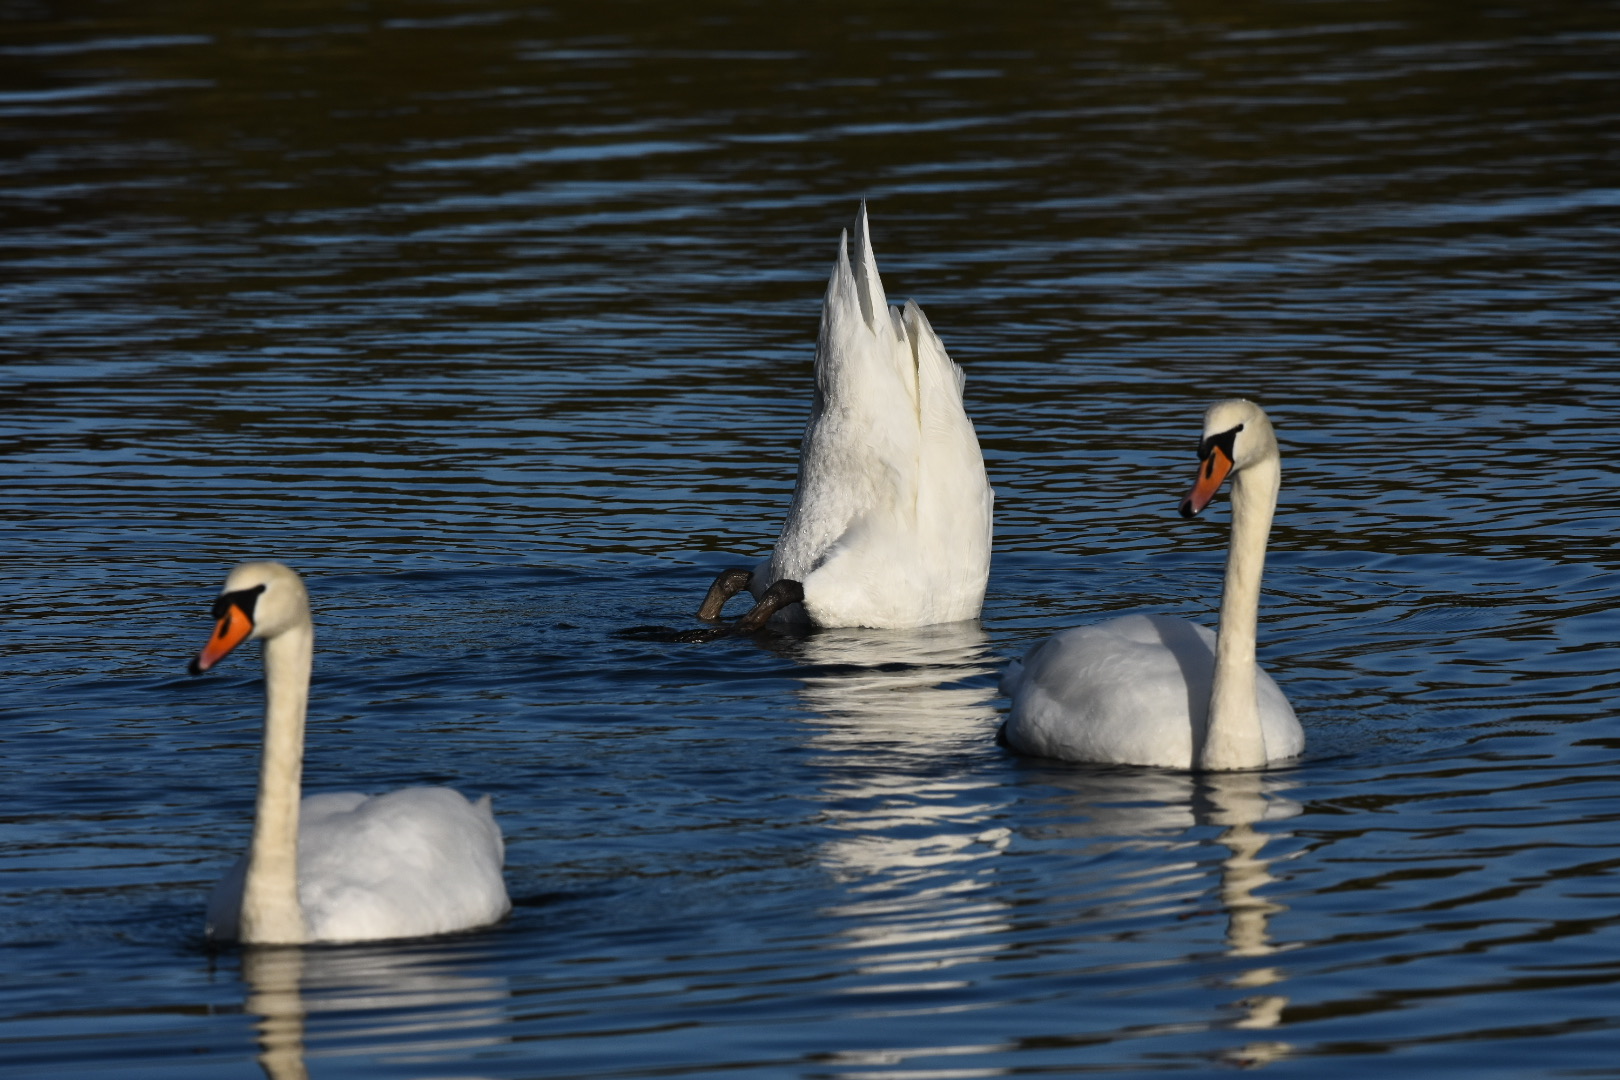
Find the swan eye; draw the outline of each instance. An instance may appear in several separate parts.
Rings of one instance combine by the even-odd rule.
[[[1244,425],[1240,424],[1227,431],[1206,437],[1199,443],[1197,454],[1200,461],[1207,459],[1214,448],[1220,448],[1229,460],[1235,460],[1234,453],[1234,445],[1237,434],[1243,430]]]
[[[216,598],[212,610],[212,616],[216,621],[225,617],[230,607],[235,606],[252,622],[257,600],[267,587],[263,584],[250,588],[222,594]]]

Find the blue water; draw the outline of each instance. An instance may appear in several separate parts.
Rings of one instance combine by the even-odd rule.
[[[0,733],[0,1072],[21,1077],[660,1077],[931,1078],[1263,1068],[1276,1075],[1617,1076],[1620,1041],[1620,633],[1615,460],[1620,8],[1570,2],[1431,15],[1402,4],[1294,5],[817,9],[407,4],[385,11],[314,4],[15,10],[0,19],[0,241],[4,687]],[[837,242],[864,197],[889,296],[917,298],[959,363],[998,499],[991,587],[979,625],[675,643],[715,571],[768,552],[791,494],[821,292]],[[251,650],[197,680],[183,673],[231,564],[280,557],[307,576],[318,630],[306,789],[375,791],[428,782],[494,795],[515,911],[497,928],[438,940],[354,947],[209,951],[202,901],[248,836],[262,693]],[[998,668],[1051,630],[1133,609],[1214,621],[1227,513],[1178,518],[1205,404],[1238,393],[1264,402],[1279,428],[1285,480],[1267,570],[1260,653],[1307,727],[1307,756],[1261,775],[1209,776],[1021,761],[996,745]]]

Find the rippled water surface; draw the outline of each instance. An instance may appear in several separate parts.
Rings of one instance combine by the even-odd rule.
[[[0,15],[0,258],[5,652],[0,931],[0,1067],[11,1075],[906,1078],[1263,1068],[1276,1075],[1620,1076],[1620,640],[1615,418],[1620,417],[1620,7],[1610,1],[1447,6],[1388,2],[897,5],[364,3],[10,4]],[[821,293],[839,235],[864,197],[890,298],[916,297],[960,364],[998,500],[994,565],[982,623],[897,633],[850,630],[682,645],[636,627],[685,628],[712,573],[768,551],[791,494]],[[278,556],[307,575],[319,626],[306,781],[311,791],[442,783],[495,796],[516,910],[496,929],[439,940],[363,947],[209,952],[201,936],[204,895],[246,841],[261,708],[256,656],[240,655],[203,680],[183,675],[229,565]],[[1199,776],[1021,761],[995,745],[998,667],[1052,629],[1133,608],[1214,620],[1227,511],[1177,519],[1205,404],[1239,393],[1264,402],[1281,432],[1285,475],[1262,612],[1260,653],[1306,724],[1306,758],[1262,775]]]

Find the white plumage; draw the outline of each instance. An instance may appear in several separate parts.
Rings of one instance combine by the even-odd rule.
[[[757,598],[777,580],[800,581],[805,599],[783,612],[786,618],[807,618],[819,626],[914,627],[977,618],[982,604],[989,570],[993,496],[974,429],[963,408],[964,378],[915,301],[898,310],[889,307],[875,263],[864,202],[856,220],[853,250],[844,233],[825,295],[815,358],[815,396],[801,444],[798,481],[788,515],[772,555],[756,567],[747,585]]]
[[[313,633],[306,593],[298,576],[279,562],[241,564],[230,575],[214,610],[219,626],[193,667],[204,671],[249,637],[265,638],[266,709],[264,751],[253,837],[250,847],[214,889],[207,906],[207,931],[210,938],[258,943],[346,942],[426,936],[495,923],[511,909],[501,873],[505,847],[487,795],[474,803],[447,787],[412,787],[373,797],[353,792],[319,794],[299,800],[305,712],[311,669]]]
[[[1000,690],[1016,702],[1004,738],[1022,754],[1070,761],[1099,762],[1191,768],[1206,728],[1215,662],[1216,634],[1202,625],[1169,616],[1132,614],[1063,631],[1037,644],[1020,660],[1011,663],[1000,680]],[[1257,696],[1268,761],[1295,756],[1303,749],[1303,732],[1288,701],[1268,672],[1256,667]]]
[[[1019,753],[1064,760],[1210,769],[1252,768],[1296,756],[1304,749],[1304,734],[1293,709],[1273,679],[1255,663],[1257,617],[1265,550],[1280,483],[1280,457],[1270,421],[1256,404],[1234,399],[1213,405],[1206,414],[1198,481],[1181,507],[1185,517],[1201,512],[1228,473],[1233,477],[1231,539],[1222,599],[1219,635],[1197,624],[1165,616],[1134,614],[1064,631],[1037,644],[1001,676],[1000,689],[1013,700],[1002,738]]]
[[[487,795],[472,803],[453,789],[416,786],[373,797],[354,792],[325,793],[304,798],[301,803],[298,856],[298,893],[309,942],[337,942],[430,936],[498,922],[510,908],[501,875],[505,847]],[[211,893],[207,909],[207,935],[220,940],[236,940],[248,854],[244,853]]]

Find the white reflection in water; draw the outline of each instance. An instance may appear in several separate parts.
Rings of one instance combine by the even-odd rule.
[[[245,1011],[258,1016],[259,1061],[269,1080],[307,1080],[306,1057],[337,1054],[368,1055],[389,1063],[417,1064],[461,1060],[470,1051],[507,1042],[508,1036],[495,1029],[507,1022],[508,987],[504,978],[459,974],[452,954],[371,947],[318,948],[258,947],[244,950],[241,969],[248,988]],[[321,1018],[321,1034],[343,1049],[311,1049],[307,1028],[315,1018]],[[345,1013],[359,1022],[345,1024]]]
[[[1258,894],[1276,879],[1261,852],[1271,836],[1255,827],[1262,821],[1286,819],[1301,813],[1298,804],[1282,795],[1293,783],[1285,777],[1259,772],[1192,774],[1129,769],[1076,770],[1052,773],[1051,781],[1069,789],[1055,801],[1064,822],[1041,827],[1045,835],[1095,839],[1080,851],[1099,856],[1124,848],[1160,848],[1168,852],[1185,850],[1190,857],[1203,842],[1188,833],[1201,826],[1221,826],[1216,842],[1226,848],[1216,894],[1227,919],[1226,956],[1261,961],[1280,951],[1270,936],[1270,918],[1287,908]],[[1239,1014],[1229,1027],[1262,1031],[1279,1026],[1289,998],[1278,993],[1252,994],[1234,1002]],[[1227,1062],[1248,1066],[1263,1065],[1290,1053],[1290,1043],[1270,1041],[1245,1044],[1222,1055]],[[1144,900],[1142,881],[1122,881],[1103,889],[1103,898],[1121,907],[1164,905],[1167,914],[1172,906],[1158,890]],[[1284,968],[1261,962],[1224,981],[1227,986],[1248,991],[1285,982]],[[1157,884],[1202,886],[1204,871],[1194,859],[1159,867],[1153,876]]]
[[[822,718],[810,745],[826,752],[828,779],[821,789],[837,837],[822,846],[820,862],[848,887],[851,899],[823,912],[839,920],[845,947],[857,951],[851,973],[861,978],[848,992],[865,995],[941,992],[938,1002],[873,1009],[871,1015],[943,1013],[974,1007],[967,967],[990,959],[1019,940],[1004,890],[992,896],[990,886],[997,859],[1015,838],[999,821],[1007,819],[1005,791],[991,789],[1005,778],[980,764],[999,719],[990,686],[962,686],[964,680],[994,669],[983,633],[973,624],[897,633],[822,631],[804,641],[801,660],[816,672],[804,678],[800,698]],[[1283,907],[1260,894],[1274,879],[1263,853],[1269,835],[1256,826],[1300,812],[1282,793],[1290,784],[1284,776],[1255,772],[1200,775],[1134,769],[1055,769],[1045,775],[1063,790],[1029,826],[1033,834],[1082,841],[1067,848],[1082,871],[1094,858],[1099,870],[1116,876],[1093,883],[1085,917],[1114,918],[1122,913],[1180,916],[1188,897],[1209,889],[1208,838],[1198,831],[1221,828],[1214,841],[1225,848],[1215,892],[1226,918],[1225,956],[1252,962],[1221,984],[1245,993],[1233,1003],[1237,1016],[1218,1023],[1241,1031],[1278,1028],[1289,998],[1277,992],[1256,993],[1285,982],[1269,920]],[[835,1056],[841,1064],[870,1066],[931,1057],[957,1058],[1008,1049],[989,1045],[851,1049]],[[1291,1053],[1286,1041],[1252,1041],[1221,1055],[1228,1065],[1261,1066]],[[1119,850],[1162,852],[1168,859],[1139,876],[1105,870],[1106,856]],[[970,1070],[975,1076],[1000,1072],[997,1068]]]
[[[819,632],[804,642],[800,659],[817,673],[805,677],[800,696],[822,719],[809,744],[827,752],[828,781],[821,789],[837,838],[822,846],[820,862],[849,887],[852,899],[825,912],[841,921],[847,947],[862,951],[852,970],[870,978],[850,991],[865,994],[959,989],[970,985],[962,965],[981,963],[1016,941],[1005,901],[989,894],[994,861],[1011,843],[1004,799],[990,790],[1000,777],[977,767],[998,722],[990,686],[961,686],[962,680],[993,671],[984,635],[976,625],[966,624],[899,633],[844,630]],[[1277,951],[1269,932],[1270,917],[1284,908],[1259,894],[1274,879],[1262,851],[1269,837],[1256,824],[1295,815],[1300,807],[1281,795],[1290,781],[1266,772],[1196,775],[1147,769],[1054,769],[1047,777],[1065,791],[1047,806],[1052,822],[1032,826],[1040,834],[1085,841],[1071,850],[1080,863],[1124,849],[1161,851],[1173,857],[1151,870],[1151,881],[1126,875],[1096,884],[1088,908],[1098,917],[1153,911],[1179,915],[1188,894],[1206,888],[1208,869],[1196,856],[1208,841],[1193,830],[1220,826],[1216,842],[1226,848],[1216,894],[1227,919],[1226,956],[1264,962]],[[1277,993],[1249,994],[1238,1001],[1232,1028],[1262,1030],[1279,1026],[1288,997]],[[1285,981],[1282,967],[1255,962],[1226,984],[1251,992]],[[1254,1042],[1225,1055],[1233,1064],[1264,1064],[1289,1052],[1286,1042]],[[951,1011],[958,1003],[931,1008],[912,1005],[907,1012]]]
[[[303,952],[300,947],[267,947],[247,948],[242,958],[243,976],[250,989],[244,1007],[246,1012],[259,1016],[258,1031],[261,1050],[259,1061],[269,1080],[306,1080],[308,1074],[304,1059],[304,1007],[301,994]]]
[[[1268,778],[1262,772],[1214,773],[1199,778],[1211,806],[1208,821],[1225,828],[1217,839],[1231,854],[1223,860],[1219,894],[1228,919],[1227,939],[1228,955],[1245,958],[1269,957],[1278,950],[1269,937],[1269,917],[1287,908],[1256,894],[1258,890],[1275,880],[1269,869],[1270,860],[1260,857],[1269,835],[1254,829],[1257,821],[1293,816],[1301,811],[1297,803],[1267,793]],[[1243,1012],[1233,1024],[1234,1028],[1258,1030],[1277,1028],[1289,998],[1279,994],[1255,994],[1237,1003]],[[1262,1065],[1287,1055],[1293,1047],[1284,1041],[1252,1042],[1225,1055],[1229,1060],[1248,1065]],[[1286,978],[1282,967],[1257,964],[1229,981],[1234,988],[1255,989],[1281,983]],[[1273,793],[1283,785],[1279,781],[1271,780]]]
[[[991,821],[998,804],[988,796],[988,779],[969,767],[987,748],[997,721],[991,687],[950,685],[994,670],[984,633],[976,624],[966,623],[896,632],[836,630],[818,632],[805,642],[800,660],[821,672],[805,678],[800,698],[824,719],[809,745],[826,752],[830,778],[821,789],[830,824],[840,835],[822,847],[820,861],[836,878],[849,884],[853,900],[824,912],[840,920],[847,947],[864,951],[853,971],[875,979],[852,989],[853,993],[941,990],[966,985],[955,978],[915,981],[918,972],[939,972],[982,960],[1001,946],[1005,903],[987,897],[991,861],[1005,849],[1010,833]]]

